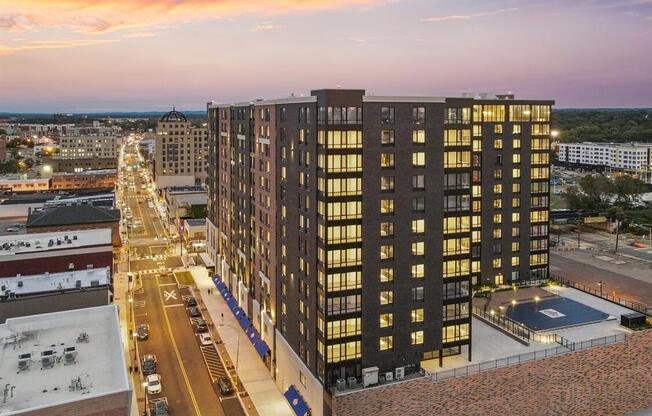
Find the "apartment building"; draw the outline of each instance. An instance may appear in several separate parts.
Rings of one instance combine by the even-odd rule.
[[[583,142],[581,143],[559,143],[558,148],[558,158],[559,162],[569,165],[578,165],[587,167],[608,168],[637,171],[648,171],[652,170],[652,144],[638,143],[634,142],[626,143],[609,143]]]
[[[59,138],[60,152],[57,158],[62,159],[117,159],[117,147],[119,143],[119,138],[115,135],[88,135],[86,136],[63,136]]]
[[[328,389],[351,377],[361,378],[363,368],[383,373],[418,368],[421,361],[462,354],[471,358],[470,288],[479,285],[497,286],[548,278],[549,160],[551,101],[516,100],[512,95],[452,98],[434,97],[395,97],[366,95],[364,90],[313,90],[310,96],[222,105],[209,104],[209,159],[207,245],[217,271],[272,350],[269,365],[282,392],[294,387],[303,396],[315,414],[331,414]]]
[[[207,129],[203,127],[193,127],[184,114],[174,109],[161,117],[157,126],[155,143],[154,178],[159,189],[174,186],[191,186],[205,183],[207,174],[206,170],[207,160]]]

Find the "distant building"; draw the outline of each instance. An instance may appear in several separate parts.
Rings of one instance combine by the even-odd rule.
[[[111,280],[111,271],[110,267],[105,267],[59,273],[48,273],[33,275],[18,275],[14,277],[0,279],[0,323],[4,323],[9,318],[78,309],[111,304],[113,299]]]
[[[5,136],[0,136],[0,163],[5,161],[6,159],[6,155],[7,155],[6,151],[7,137]]]
[[[185,244],[189,251],[196,252],[205,251],[206,239],[206,218],[201,219],[183,219],[183,231],[182,233]]]
[[[6,176],[4,177],[0,177],[0,191],[22,192],[45,191],[50,189],[50,179],[29,179],[21,177]]]
[[[113,247],[119,247],[121,243],[119,228],[120,218],[120,212],[118,209],[94,206],[89,204],[62,205],[61,206],[47,207],[37,211],[33,211],[29,214],[26,225],[27,233],[39,233],[51,231],[73,231],[89,229],[106,228],[111,228],[112,232]]]
[[[163,192],[168,214],[168,220],[175,223],[177,227],[180,225],[179,221],[180,219],[189,217],[189,210],[194,206],[207,206],[207,193],[205,187],[193,186],[188,187],[175,187],[165,188]]]
[[[644,171],[652,170],[652,144],[638,143],[634,142],[628,143],[609,143],[583,142],[581,143],[559,143],[558,148],[558,159],[561,164],[589,167],[595,167],[627,170]]]
[[[156,132],[154,178],[159,189],[174,186],[186,186],[205,183],[207,175],[207,128],[193,127],[184,114],[173,109],[173,111],[167,113],[158,121]]]
[[[52,159],[44,162],[51,165],[54,172],[79,172],[92,169],[113,169],[117,168],[118,147],[120,143],[120,139],[117,135],[111,134],[104,134],[102,135],[62,136],[59,140],[59,154]]]
[[[0,414],[10,416],[95,416],[99,415],[126,416],[131,414],[132,391],[126,365],[117,306],[104,306],[13,318],[0,325],[0,373],[8,391],[7,398],[0,403]]]
[[[65,172],[70,173],[90,170],[117,169],[118,165],[117,159],[107,158],[95,158],[73,159],[45,158],[43,159],[44,164],[51,166],[53,172]]]
[[[43,208],[45,206],[63,205],[75,203],[88,203],[97,206],[102,206],[113,207],[115,202],[115,196],[113,190],[109,191],[105,189],[79,189],[75,190],[63,191],[60,190],[55,192],[49,191],[22,193],[15,193],[10,195],[5,199],[0,202],[0,218],[11,218],[22,217],[26,218],[32,210]]]
[[[102,229],[63,231],[0,236],[0,278],[10,277],[18,275],[30,275],[85,270],[89,268],[108,268],[112,271],[113,263],[113,246],[111,236],[111,229],[107,228]]]
[[[117,178],[117,169],[106,169],[104,170],[86,170],[82,172],[74,173],[55,173],[51,179],[51,189],[55,190],[62,189],[86,189],[109,188],[114,188]]]

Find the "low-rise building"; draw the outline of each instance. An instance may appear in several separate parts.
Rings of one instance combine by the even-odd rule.
[[[633,142],[629,143],[609,143],[584,142],[580,143],[559,143],[558,148],[558,160],[563,164],[628,170],[652,170],[652,144],[640,143]]]
[[[4,177],[0,177],[0,191],[22,192],[45,191],[50,189],[50,179],[30,179],[19,176],[6,176]]]
[[[191,212],[193,206],[206,206],[208,202],[206,188],[199,186],[189,186],[187,187],[170,187],[163,190],[169,221],[174,223],[176,227],[181,226],[180,219],[192,217]]]
[[[90,158],[70,159],[48,158],[44,158],[44,164],[50,166],[53,172],[79,172],[87,170],[117,169],[118,165],[117,158]]]
[[[18,275],[14,277],[0,279],[0,324],[10,318],[69,310],[86,308],[111,304],[113,299],[111,280],[111,269],[107,267],[56,273],[46,273],[34,275]]]
[[[59,190],[55,192],[50,191],[46,191],[12,194],[0,202],[0,219],[5,218],[26,218],[31,211],[47,206],[63,205],[77,203],[87,203],[98,206],[103,206],[112,207],[115,203],[115,195],[112,189],[110,192],[105,189],[79,189],[66,191]]]
[[[196,252],[205,251],[206,241],[206,219],[194,219],[190,218],[183,220],[182,231],[183,239],[189,251]]]
[[[0,372],[6,393],[4,400],[0,402],[0,414],[10,416],[95,416],[99,415],[126,416],[131,414],[132,391],[126,366],[117,305],[103,306],[12,318],[0,325]]]
[[[0,236],[0,278],[12,277],[18,275],[30,275],[85,270],[89,268],[108,268],[111,272],[113,265],[113,254],[112,233],[110,228],[67,231]]]
[[[117,169],[105,169],[103,170],[87,170],[77,173],[55,173],[52,178],[51,188],[56,190],[59,189],[86,189],[109,188],[114,188],[117,178]]]

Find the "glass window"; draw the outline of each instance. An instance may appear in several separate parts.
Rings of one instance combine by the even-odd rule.
[[[416,345],[423,344],[424,340],[424,333],[421,329],[420,331],[415,331],[411,333],[411,343],[412,345]]]
[[[412,232],[415,234],[420,234],[425,232],[425,220],[423,219],[420,219],[416,220],[412,220]]]
[[[394,269],[392,268],[381,268],[380,271],[380,282],[391,282],[393,281],[394,273]]]
[[[424,309],[422,308],[418,308],[416,309],[412,309],[411,312],[411,322],[414,323],[423,322],[424,320]]]
[[[381,144],[384,145],[393,145],[394,143],[394,130],[381,130]]]
[[[394,107],[381,107],[381,123],[384,124],[394,124],[395,120],[395,111]]]
[[[380,304],[383,305],[388,305],[393,303],[393,293],[392,289],[387,291],[381,291],[380,294]]]
[[[393,336],[389,335],[391,336],[381,336],[379,339],[379,349],[382,351],[387,350],[391,350],[393,347]]]
[[[384,314],[380,314],[379,323],[380,328],[385,328],[394,326],[393,325],[393,314],[391,313],[382,313]]]
[[[415,144],[425,144],[425,130],[413,130],[412,137],[412,142]]]

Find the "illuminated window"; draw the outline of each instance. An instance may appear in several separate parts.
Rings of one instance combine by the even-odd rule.
[[[381,144],[384,145],[393,145],[394,143],[394,130],[381,130]]]
[[[380,181],[380,185],[381,191],[393,191],[394,189],[394,176],[381,176]]]
[[[380,328],[385,328],[394,326],[393,325],[393,314],[391,313],[383,313],[382,315],[381,313],[379,320],[379,324]]]
[[[394,166],[394,154],[392,153],[381,153],[381,158],[380,156],[381,163],[381,167],[384,168],[393,168]]]
[[[511,265],[514,266],[518,266],[520,261],[518,256],[512,256],[511,261]]]
[[[394,223],[392,222],[382,222],[380,225],[380,233],[381,237],[390,237],[394,235]]]
[[[391,282],[393,281],[394,273],[394,269],[392,268],[381,268],[380,271],[380,282]]]
[[[412,255],[417,256],[421,256],[425,254],[425,247],[424,242],[413,242],[411,246],[412,246]]]
[[[393,347],[393,336],[389,335],[391,336],[381,336],[379,339],[379,349],[382,351],[387,350],[391,350]]]
[[[520,221],[520,213],[518,212],[513,212],[512,215],[512,222],[517,223]]]
[[[380,205],[381,213],[384,214],[389,214],[394,213],[394,200],[390,199],[383,199],[380,201]]]
[[[413,152],[412,155],[412,162],[413,166],[417,167],[421,167],[425,166],[425,152]]]
[[[503,148],[503,144],[502,139],[498,139],[498,138],[494,140],[494,148],[497,149],[501,149]]]
[[[512,171],[512,177],[515,179],[517,179],[521,177],[521,169],[519,168],[513,168]]]
[[[417,264],[411,266],[411,277],[417,279],[423,279],[425,274],[425,268],[424,264]]]
[[[520,248],[520,243],[516,241],[517,242],[512,242],[511,245],[512,252],[518,252]]]
[[[442,342],[446,343],[459,341],[461,340],[465,340],[469,338],[469,324],[463,324],[459,325],[448,326],[442,327]]]
[[[493,207],[496,209],[501,209],[502,207],[502,200],[500,199],[494,199],[493,202]]]
[[[388,305],[393,303],[393,291],[389,290],[387,291],[381,291],[380,294],[380,304],[383,305]]]
[[[493,192],[496,194],[501,194],[502,192],[502,184],[495,184],[493,187]]]
[[[502,236],[502,232],[500,228],[495,228],[493,231],[493,238],[496,239],[500,239]]]
[[[423,322],[424,320],[424,309],[422,308],[418,308],[416,309],[412,309],[411,312],[411,322],[414,323]]]
[[[425,232],[425,221],[424,219],[421,219],[417,220],[412,220],[412,232],[415,234],[420,234]]]
[[[502,262],[500,258],[494,258],[492,262],[493,268],[500,268],[502,266]]]
[[[521,134],[522,132],[521,125],[516,124],[514,125],[513,126],[512,133],[515,134]]]
[[[459,260],[449,260],[443,262],[443,277],[447,278],[450,277],[454,277],[468,275],[470,271],[470,259],[461,259]]]
[[[471,143],[471,131],[467,129],[459,130],[448,129],[444,131],[444,146],[469,146]]]
[[[415,144],[425,144],[425,130],[413,130],[412,135],[412,142]]]
[[[443,223],[443,234],[459,233],[468,232],[470,229],[470,217],[466,216],[462,217],[450,217],[444,218]]]
[[[500,224],[502,221],[502,214],[498,213],[493,215],[493,223],[496,224]]]
[[[487,122],[505,122],[505,105],[482,105],[482,121]]]
[[[513,183],[512,186],[512,192],[515,193],[520,193],[520,188],[521,190],[520,183]]]
[[[503,125],[499,124],[495,124],[497,125],[494,125],[494,133],[497,134],[502,134],[503,132]]]
[[[383,260],[388,259],[392,259],[394,256],[393,247],[394,249],[393,245],[389,244],[387,245],[381,245],[380,248],[380,259]]]
[[[327,345],[327,363],[335,363],[348,360],[360,358],[361,356],[361,341],[353,341],[344,343],[331,345]]]
[[[445,256],[450,255],[456,255],[465,254],[469,253],[470,249],[470,239],[467,237],[463,238],[444,239],[443,243],[443,253]]]
[[[412,345],[416,345],[423,344],[424,340],[424,333],[421,329],[420,331],[415,331],[411,333],[411,343]]]
[[[444,152],[444,168],[454,168],[471,167],[471,153],[468,151],[457,151],[459,152],[451,151]]]
[[[513,163],[515,164],[519,164],[521,161],[521,155],[518,153],[514,153],[513,156]]]

